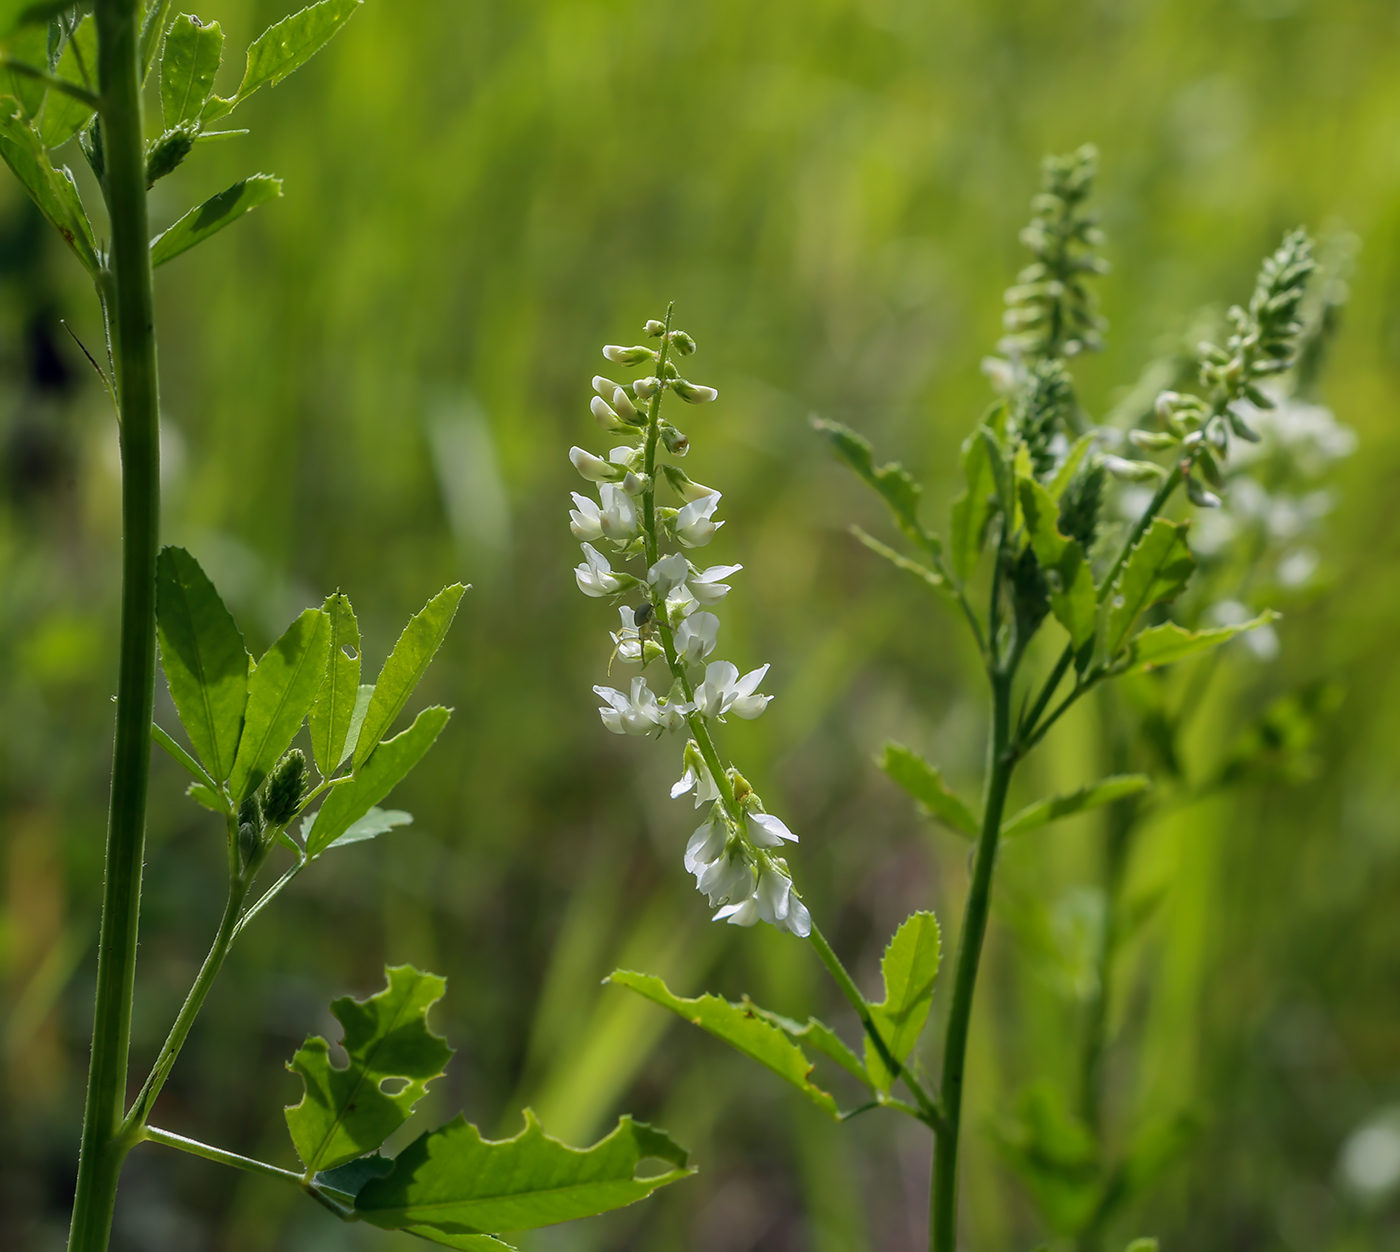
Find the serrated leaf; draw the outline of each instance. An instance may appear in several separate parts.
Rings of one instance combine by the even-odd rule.
[[[0,0],[0,39],[8,36],[13,32],[27,26],[43,26],[53,17],[74,5],[75,0]]]
[[[668,1009],[767,1067],[801,1091],[819,1107],[833,1117],[837,1116],[837,1107],[832,1097],[809,1081],[813,1066],[801,1049],[774,1026],[756,1016],[744,1007],[708,993],[694,998],[678,997],[671,992],[660,978],[631,971],[615,970],[605,981],[626,987]]]
[[[899,527],[913,539],[935,552],[942,548],[939,540],[924,529],[918,518],[918,506],[922,488],[900,464],[895,462],[880,466],[874,465],[872,444],[861,435],[839,423],[822,419],[813,419],[813,427],[825,437],[837,453],[885,502]]]
[[[1141,613],[1151,605],[1172,600],[1184,589],[1196,567],[1196,562],[1187,542],[1188,523],[1173,523],[1157,517],[1132,551],[1110,593],[1104,645],[1108,659],[1116,657]]]
[[[459,583],[446,588],[430,600],[420,612],[411,618],[380,671],[353,752],[353,768],[357,774],[401,712],[445,638],[466,587]]]
[[[967,487],[952,505],[951,540],[953,568],[959,579],[966,580],[975,568],[984,543],[988,523],[997,509],[996,482],[986,444],[977,431],[962,443],[962,468]]]
[[[893,1057],[902,1064],[912,1052],[926,1021],[932,1000],[934,985],[941,961],[941,935],[938,923],[932,912],[920,911],[909,916],[900,926],[886,948],[881,965],[886,998],[869,1006],[872,1020]],[[865,1047],[866,1068],[877,1088],[887,1091],[895,1080],[871,1039],[867,1037]]]
[[[372,806],[365,815],[353,823],[339,836],[332,841],[324,850],[369,840],[400,826],[412,823],[413,818],[410,813],[400,810],[383,810]],[[303,842],[307,839],[314,826],[313,819],[307,819],[302,826]]]
[[[362,770],[351,780],[334,786],[308,829],[304,829],[308,858],[318,856],[343,836],[400,782],[430,748],[450,717],[452,711],[439,705],[422,711],[411,726],[397,736],[384,742]]]
[[[1000,834],[1002,838],[1024,834],[1066,817],[1097,808],[1128,796],[1140,793],[1151,787],[1151,779],[1145,774],[1111,776],[1080,788],[1073,792],[1040,800],[1028,806],[1003,823]]]
[[[327,598],[323,606],[330,619],[330,649],[326,674],[310,716],[310,730],[314,759],[323,777],[330,777],[344,758],[347,738],[357,701],[361,663],[358,625],[348,597],[338,592]]]
[[[348,996],[332,1001],[331,1010],[344,1029],[342,1045],[349,1059],[344,1070],[332,1066],[327,1041],[317,1036],[309,1037],[287,1067],[302,1077],[306,1088],[299,1104],[284,1109],[289,1132],[308,1175],[343,1164],[374,1150],[407,1120],[415,1104],[427,1093],[427,1084],[441,1075],[454,1050],[427,1026],[427,1011],[445,994],[446,979],[405,966],[386,968],[386,989],[360,1002]]]
[[[941,820],[956,832],[974,839],[979,836],[980,823],[971,809],[944,781],[939,770],[906,746],[892,741],[886,744],[878,763],[883,771],[921,805],[928,814]]]
[[[236,802],[257,788],[291,744],[311,708],[325,672],[329,645],[329,616],[321,609],[306,609],[258,662],[249,680],[244,730],[229,780],[230,791]]]
[[[1058,530],[1058,507],[1045,488],[1031,477],[1023,477],[1017,481],[1022,510],[1032,548],[1049,584],[1051,611],[1070,635],[1074,648],[1081,648],[1094,634],[1098,605],[1091,570],[1078,540],[1067,538]]]
[[[156,574],[157,623],[162,665],[174,703],[194,749],[215,783],[225,782],[232,772],[242,732],[248,696],[250,659],[237,625],[212,584],[195,559],[183,548],[165,547],[158,556]]]
[[[257,174],[236,183],[185,214],[169,228],[151,240],[151,259],[153,267],[159,267],[218,232],[252,209],[282,195],[282,180],[269,175]]]
[[[795,1040],[807,1043],[814,1049],[834,1061],[868,1088],[874,1086],[864,1065],[854,1051],[828,1025],[811,1016],[804,1024],[754,1004],[746,995],[743,1005],[749,1012],[776,1026]]]
[[[48,63],[48,32],[44,25],[24,26],[4,41],[3,51],[13,60],[35,67],[46,68]],[[46,88],[42,81],[31,76],[6,68],[0,68],[0,95],[14,96],[20,102],[25,119],[32,119],[43,104]]]
[[[71,174],[66,167],[55,168],[50,161],[37,131],[25,118],[23,106],[13,97],[0,98],[0,153],[42,213],[58,231],[90,274],[96,276],[99,270],[93,233]]]
[[[255,40],[248,50],[244,77],[229,107],[242,102],[264,85],[274,86],[301,66],[325,45],[353,16],[363,0],[322,0],[274,24]]]
[[[625,1116],[608,1136],[588,1149],[574,1149],[545,1134],[531,1110],[525,1110],[525,1128],[512,1139],[489,1141],[460,1116],[440,1129],[426,1133],[399,1154],[389,1175],[366,1182],[355,1199],[355,1216],[387,1230],[403,1229],[452,1246],[475,1246],[450,1242],[456,1238],[551,1225],[624,1207],[694,1172],[688,1165],[688,1154],[663,1133]],[[639,1166],[647,1159],[659,1159],[672,1167],[659,1174],[639,1175]]]
[[[1160,667],[1221,645],[1245,632],[1278,619],[1280,615],[1272,610],[1266,610],[1255,618],[1240,624],[1196,631],[1190,631],[1170,622],[1141,631],[1129,644],[1121,673],[1132,674]]]
[[[38,123],[39,134],[45,147],[53,149],[68,141],[82,128],[93,114],[93,109],[81,101],[61,91],[50,88],[47,92]],[[96,23],[90,13],[79,24],[65,46],[55,71],[59,77],[93,92],[97,90],[97,44]]]
[[[211,92],[221,61],[224,35],[217,21],[199,25],[191,15],[182,14],[167,29],[160,63],[160,85],[163,122],[167,130],[182,122],[198,119]]]

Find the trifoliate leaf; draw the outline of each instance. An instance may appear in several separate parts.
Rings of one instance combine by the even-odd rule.
[[[248,696],[250,658],[234,619],[195,559],[181,547],[165,547],[158,556],[156,575],[157,624],[162,664],[174,703],[197,755],[214,781],[220,783],[230,778],[240,741]]]
[[[182,14],[170,24],[165,37],[160,68],[160,88],[163,122],[167,130],[183,122],[198,120],[210,95],[221,60],[224,37],[218,22],[200,23],[190,15]]]
[[[400,636],[379,674],[353,753],[354,770],[358,772],[389,730],[417,686],[430,662],[440,647],[450,627],[466,587],[459,583],[445,588],[411,619]]]
[[[710,994],[689,998],[675,996],[658,977],[616,969],[605,981],[626,987],[664,1007],[719,1038],[741,1052],[769,1068],[801,1091],[819,1107],[833,1117],[837,1116],[837,1107],[832,1097],[809,1081],[813,1066],[801,1049],[774,1026],[754,1015],[745,1007]]]
[[[997,485],[986,443],[975,430],[965,441],[962,448],[962,468],[967,487],[952,505],[951,538],[953,568],[959,579],[966,580],[975,568],[983,546],[989,521],[997,509]]]
[[[1267,610],[1245,623],[1192,632],[1170,622],[1140,632],[1129,644],[1122,673],[1131,674],[1164,666],[1227,642],[1242,633],[1278,619],[1280,615],[1272,610]]]
[[[837,422],[814,418],[812,423],[815,429],[825,437],[840,457],[871,487],[882,497],[900,528],[913,539],[935,553],[941,550],[941,541],[924,529],[918,518],[918,507],[921,488],[901,465],[893,462],[880,467],[874,464],[872,444],[862,436]]]
[[[210,237],[253,208],[281,196],[282,183],[280,179],[264,174],[256,174],[238,182],[188,212],[164,232],[151,240],[151,261],[154,268],[162,265]]]
[[[334,786],[308,830],[304,828],[307,856],[314,858],[339,840],[400,782],[430,748],[450,717],[452,711],[439,705],[422,711],[411,726],[393,739],[386,740],[362,770],[351,780]]]
[[[38,130],[45,147],[53,149],[68,141],[87,123],[94,110],[86,103],[62,91],[50,88],[38,117]],[[95,18],[90,14],[82,20],[66,43],[56,69],[57,76],[94,93],[97,89],[97,38]]]
[[[1049,585],[1051,610],[1070,635],[1074,648],[1081,648],[1094,634],[1097,611],[1097,601],[1091,569],[1077,540],[1066,538],[1058,529],[1059,508],[1049,492],[1033,478],[1021,477],[1018,482],[1020,501],[1031,546]]]
[[[386,968],[387,989],[361,1002],[347,996],[334,1001],[330,1008],[345,1030],[342,1045],[350,1061],[344,1070],[332,1066],[328,1043],[321,1037],[308,1038],[287,1067],[302,1076],[306,1087],[301,1102],[284,1110],[289,1131],[308,1175],[341,1165],[374,1150],[408,1118],[414,1105],[427,1093],[427,1084],[441,1075],[454,1050],[427,1026],[427,1012],[444,995],[446,980],[407,966]]]
[[[368,1180],[355,1196],[355,1216],[387,1230],[402,1229],[454,1247],[485,1246],[455,1242],[461,1238],[555,1224],[624,1207],[694,1172],[688,1165],[688,1154],[663,1133],[625,1116],[608,1136],[588,1149],[572,1148],[545,1134],[531,1111],[525,1110],[525,1128],[512,1139],[490,1141],[462,1117],[421,1136],[399,1154],[389,1175]],[[650,1158],[670,1166],[659,1173],[639,1174],[639,1166]]]
[[[1188,523],[1173,523],[1157,517],[1132,550],[1109,595],[1109,606],[1104,644],[1107,657],[1113,659],[1122,648],[1140,614],[1151,605],[1172,600],[1184,589],[1196,567],[1196,562],[1187,542]]]
[[[258,662],[249,681],[244,730],[229,781],[230,791],[236,802],[259,786],[291,744],[311,708],[324,677],[329,647],[330,624],[328,615],[321,609],[306,609]]]
[[[1102,806],[1146,790],[1152,785],[1147,775],[1115,775],[1085,786],[1073,792],[1040,800],[1028,806],[1002,824],[1001,838],[1024,834],[1066,817]]]
[[[838,1064],[867,1087],[874,1087],[871,1078],[860,1058],[829,1026],[812,1016],[804,1024],[762,1008],[745,997],[744,1006],[749,1012],[778,1027],[795,1040],[806,1043]]]
[[[93,231],[84,209],[73,177],[66,167],[55,168],[51,163],[37,131],[26,119],[23,105],[12,97],[0,97],[0,154],[43,214],[58,231],[90,274],[96,276],[100,269],[96,253]]]
[[[938,818],[955,831],[973,839],[978,838],[980,823],[972,810],[944,781],[939,770],[910,749],[896,742],[887,742],[878,763],[884,772],[920,804],[929,815]]]
[[[342,593],[335,593],[325,601],[323,608],[330,618],[330,647],[325,677],[310,716],[310,729],[314,759],[323,777],[329,777],[343,760],[347,738],[358,695],[361,664],[359,629],[349,598]]]
[[[881,963],[886,997],[880,1002],[869,1005],[872,1019],[893,1058],[902,1063],[912,1052],[926,1021],[941,960],[941,937],[939,925],[932,912],[921,911],[913,914],[902,923],[888,944]],[[867,1037],[865,1046],[866,1068],[877,1088],[887,1091],[895,1080],[872,1040]]]

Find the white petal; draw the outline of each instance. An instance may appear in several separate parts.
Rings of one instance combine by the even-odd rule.
[[[756,924],[760,917],[755,900],[751,898],[739,904],[725,906],[716,912],[712,920],[718,921],[727,919],[730,924],[750,927]]]
[[[688,842],[684,860],[685,869],[694,875],[701,866],[711,864],[719,858],[724,852],[727,835],[725,824],[715,815],[697,828]]]
[[[742,719],[747,720],[753,720],[760,716],[774,697],[770,695],[752,695],[736,698],[731,701],[729,710]]]
[[[787,918],[792,885],[790,879],[775,870],[763,870],[758,885],[756,899],[758,911],[763,920],[775,925]]]
[[[772,814],[751,812],[746,815],[751,840],[757,847],[778,847],[785,841],[797,842],[798,838],[779,818]]]
[[[735,684],[735,694],[741,696],[748,696],[753,694],[770,668],[770,663],[764,665],[748,673]]]
[[[810,936],[812,925],[810,913],[802,901],[794,895],[790,899],[787,917],[778,924],[779,928],[787,931],[800,938],[806,938]]]
[[[570,449],[569,457],[577,471],[586,479],[599,482],[613,480],[617,475],[616,469],[605,461],[580,447],[575,446]]]

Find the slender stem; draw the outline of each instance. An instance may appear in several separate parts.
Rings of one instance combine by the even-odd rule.
[[[867,1001],[844,966],[814,922],[809,940],[842,992],[855,1010],[882,1061],[891,1074],[903,1079],[906,1085],[918,1102],[920,1119],[934,1125],[941,1123],[942,1118],[934,1101],[912,1072],[893,1055],[874,1022]]]
[[[106,852],[93,1035],[78,1174],[69,1242],[70,1252],[102,1252],[108,1245],[120,1167],[131,1144],[119,1133],[126,1086],[137,947],[155,667],[155,564],[159,525],[159,453],[158,388],[137,31],[138,0],[97,0],[95,9],[111,252],[99,286],[112,326],[122,462],[122,593],[115,745]]]
[[[222,965],[238,929],[239,916],[248,889],[247,878],[237,875],[232,878],[228,898],[217,934],[181,1009],[142,1088],[123,1123],[123,1130],[129,1135],[137,1134],[144,1125]]]
[[[101,103],[100,98],[89,90],[44,69],[5,55],[0,55],[0,68],[39,81],[49,88],[65,94],[94,110],[98,109]]]
[[[940,1090],[942,1121],[937,1131],[931,1183],[929,1245],[932,1252],[955,1252],[957,1223],[957,1167],[967,1044],[974,993],[990,905],[991,887],[1000,829],[1007,793],[1017,758],[1011,740],[1011,690],[1013,673],[992,671],[993,705],[989,770],[981,833],[976,848],[972,878],[959,941],[954,984],[947,1023]]]
[[[143,1130],[142,1139],[182,1151],[226,1166],[288,1182],[310,1196],[343,1220],[355,1220],[353,1210],[339,1203],[312,1184],[308,1183],[299,1174],[155,1127],[148,1126]]]
[[[237,921],[234,928],[231,941],[236,939],[256,915],[272,901],[310,862],[304,859],[298,861],[280,876]]]
[[[1018,734],[1023,734],[1030,731],[1041,716],[1072,662],[1074,655],[1073,643],[1069,643],[1065,647],[1053,670],[1046,680],[1034,704],[1018,722]]]
[[[1181,484],[1185,476],[1183,466],[1190,462],[1179,461],[1162,481],[1147,508],[1135,523],[1110,570],[1099,586],[1097,599],[1101,603],[1107,598],[1118,575],[1133,550],[1154,520],[1160,513],[1177,486]]]

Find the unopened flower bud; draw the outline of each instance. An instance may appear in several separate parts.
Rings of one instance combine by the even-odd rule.
[[[640,497],[646,490],[650,482],[648,476],[629,470],[622,480],[622,490],[629,496],[635,498]]]
[[[1144,482],[1165,477],[1165,471],[1154,463],[1130,460],[1111,455],[1105,455],[1100,462],[1108,472],[1117,478],[1128,481]]]
[[[654,337],[659,337],[665,332],[665,326],[664,322],[654,319],[649,319],[644,326],[645,333],[649,336]]]
[[[1138,429],[1134,429],[1128,433],[1128,439],[1134,446],[1146,450],[1163,450],[1172,446],[1179,441],[1172,434],[1165,432],[1155,432]]]
[[[623,475],[618,468],[599,457],[579,447],[575,446],[570,449],[569,456],[571,462],[579,473],[586,479],[596,482],[615,482]]]
[[[1173,391],[1167,390],[1160,393],[1155,402],[1154,408],[1156,417],[1161,423],[1166,424],[1170,419],[1177,404],[1181,398],[1179,394]]]
[[[1209,491],[1195,477],[1187,476],[1185,484],[1188,496],[1193,503],[1200,507],[1209,508],[1218,508],[1221,504],[1221,498]]]
[[[715,489],[691,480],[682,470],[675,466],[667,464],[662,466],[662,471],[672,489],[687,503],[702,499],[717,493]]]
[[[240,866],[245,868],[250,864],[257,853],[260,845],[260,837],[257,828],[250,823],[241,823],[238,829],[237,842]]]
[[[677,378],[671,384],[672,388],[681,399],[692,404],[701,404],[711,402],[717,399],[718,393],[716,389],[706,386],[691,383],[683,379]]]
[[[689,441],[687,436],[676,428],[669,425],[663,425],[661,429],[661,435],[666,448],[671,454],[679,456],[685,456],[689,448]]]
[[[602,350],[605,357],[614,363],[630,367],[635,367],[656,360],[656,352],[644,346],[637,346],[627,347],[616,345],[605,345]]]
[[[683,331],[677,330],[670,333],[669,340],[674,351],[681,356],[688,356],[694,354],[697,349],[695,342],[689,334]]]
[[[622,421],[635,425],[641,424],[645,420],[643,415],[635,408],[625,391],[620,387],[616,387],[612,395],[612,406]]]
[[[612,380],[603,376],[595,376],[592,380],[592,387],[598,395],[606,399],[612,395],[619,385]]]
[[[292,748],[282,759],[273,772],[268,782],[263,807],[265,819],[271,826],[283,826],[294,817],[300,805],[306,776],[306,758],[300,749]]]
[[[590,403],[590,410],[597,421],[606,430],[615,430],[622,429],[625,425],[611,406],[600,396],[594,396]]]
[[[658,378],[652,376],[635,381],[633,385],[634,393],[639,400],[648,400],[659,391],[662,384]]]
[[[259,830],[262,824],[261,810],[255,795],[249,795],[242,803],[239,810],[238,819],[240,825],[250,825]]]

